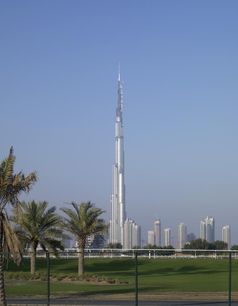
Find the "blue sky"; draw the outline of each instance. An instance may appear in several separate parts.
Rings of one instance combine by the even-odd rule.
[[[238,1],[213,0],[121,1],[108,0],[96,1],[45,1],[0,1],[0,140],[0,159],[8,154],[9,147],[13,145],[17,157],[16,170],[37,171],[39,180],[26,200],[48,200],[51,205],[62,206],[71,201],[82,201],[91,200],[106,211],[105,218],[109,218],[112,171],[114,156],[114,125],[118,63],[120,62],[124,88],[124,123],[125,133],[127,214],[142,226],[144,234],[150,229],[155,218],[160,218],[164,227],[171,227],[176,241],[178,222],[187,223],[189,232],[199,233],[199,221],[208,214],[216,218],[217,239],[221,239],[221,225],[231,224],[233,242],[238,242],[237,214],[238,210],[238,151],[237,138],[238,86]]]

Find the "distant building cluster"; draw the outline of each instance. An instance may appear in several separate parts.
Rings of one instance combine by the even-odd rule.
[[[137,247],[141,247],[141,227],[135,223],[132,219],[127,218],[125,221],[124,226],[124,239],[123,248],[125,249],[129,249]]]
[[[178,224],[177,243],[174,243],[172,235],[171,228],[165,228],[162,235],[161,219],[157,219],[154,223],[154,230],[148,230],[147,243],[149,246],[164,247],[173,246],[180,249],[184,248],[185,244],[186,244],[197,238],[193,233],[187,233],[187,226],[183,223]],[[207,242],[212,243],[215,241],[215,218],[207,216],[206,218],[200,221],[200,238],[207,241]],[[222,227],[222,236],[221,240],[226,243],[229,250],[231,246],[231,234],[230,225],[226,225]]]

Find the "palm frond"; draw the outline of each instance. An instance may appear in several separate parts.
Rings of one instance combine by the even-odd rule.
[[[32,186],[36,182],[37,178],[35,171],[26,176],[21,172],[14,174],[14,169],[15,157],[13,152],[13,148],[11,147],[8,157],[0,163],[0,209],[4,209],[5,206],[9,203],[16,205],[19,201],[19,195],[23,192],[29,192]]]
[[[21,249],[21,245],[19,240],[11,225],[6,216],[7,215],[2,214],[2,221],[4,236],[4,242],[6,245],[8,250],[12,257],[15,262],[19,265],[22,259]]]

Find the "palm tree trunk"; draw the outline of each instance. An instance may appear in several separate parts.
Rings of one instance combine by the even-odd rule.
[[[79,248],[78,259],[78,276],[82,276],[84,273],[84,248],[82,247]]]
[[[33,247],[31,247],[31,250],[30,263],[31,274],[35,274],[36,257],[36,249]]]
[[[4,265],[3,248],[3,226],[2,219],[2,215],[0,212],[0,304],[1,306],[5,306],[7,305],[6,302],[5,288],[4,279]]]

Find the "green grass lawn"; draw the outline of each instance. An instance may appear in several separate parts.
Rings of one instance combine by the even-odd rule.
[[[146,294],[154,294],[164,292],[216,292],[227,291],[228,285],[228,259],[150,259],[138,258],[139,285],[139,292]],[[51,283],[51,293],[54,295],[69,295],[91,295],[101,293],[108,294],[127,293],[134,292],[135,266],[134,260],[130,258],[125,258],[111,259],[107,258],[95,259],[86,259],[86,275],[97,275],[97,281],[94,283],[75,281],[71,281],[70,279],[56,280],[66,276],[77,277],[77,259],[51,259],[51,274],[54,278]],[[24,275],[29,275],[29,260],[25,259],[22,267],[17,267],[11,262],[6,273],[6,284],[7,294],[12,295],[45,295],[47,286],[46,280],[24,280]],[[238,260],[233,260],[232,265],[233,291],[238,291],[238,282],[234,280],[238,279]],[[37,259],[37,271],[42,275],[46,275],[46,263],[45,259]],[[117,280],[116,284],[110,284],[103,280]]]

